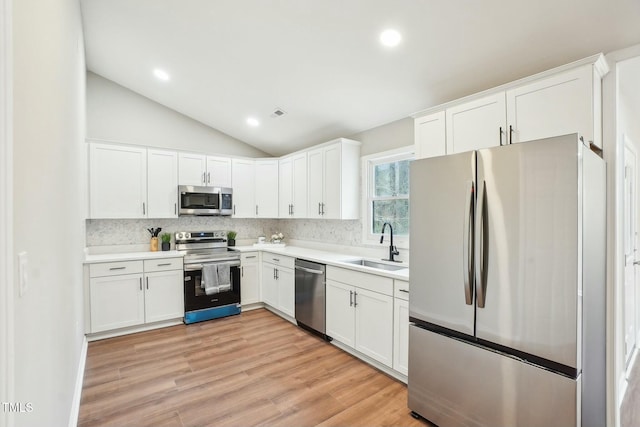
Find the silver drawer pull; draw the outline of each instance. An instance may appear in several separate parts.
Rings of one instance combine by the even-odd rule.
[[[119,270],[123,270],[127,268],[125,267],[113,267],[109,268],[110,271]]]
[[[164,266],[169,266],[172,264],[170,263],[161,263],[156,265],[159,267]]]
[[[246,259],[256,258],[256,256],[254,255],[252,256],[246,256]]]
[[[278,262],[280,261],[280,259],[274,258],[272,258],[273,261]]]
[[[401,289],[398,290],[401,292],[403,292],[408,294],[409,292],[409,290]]]

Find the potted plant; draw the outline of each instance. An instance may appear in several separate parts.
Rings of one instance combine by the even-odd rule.
[[[169,233],[164,233],[161,235],[162,245],[162,251],[168,251],[170,250],[171,234]]]
[[[227,234],[228,246],[235,246],[236,241],[235,241],[237,234],[237,232],[233,231],[228,231]]]

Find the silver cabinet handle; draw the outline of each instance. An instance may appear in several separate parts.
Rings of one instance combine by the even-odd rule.
[[[110,271],[121,270],[123,270],[127,268],[123,266],[124,267],[113,267],[109,268]]]
[[[233,208],[233,215],[237,214],[236,213],[236,206],[234,203]]]
[[[633,265],[640,265],[640,261],[635,261],[634,260]]]
[[[258,214],[258,205],[256,205],[256,217]]]
[[[318,206],[318,215],[321,215],[321,204],[319,201]]]
[[[293,217],[294,213],[294,206],[295,205],[291,204],[291,214]]]
[[[241,277],[245,276],[244,275],[244,268],[245,267],[241,266]]]
[[[177,214],[177,203],[174,203],[174,214]]]
[[[500,146],[504,145],[502,143],[503,130],[502,127],[499,127],[499,144]]]
[[[169,266],[172,264],[170,263],[161,263],[156,265],[159,267],[164,266]]]
[[[407,293],[408,295],[409,291],[410,290],[401,289],[399,289],[399,292]]]
[[[255,258],[257,257],[254,255],[250,256],[246,256],[246,259],[250,259]]]
[[[281,260],[277,258],[273,258],[271,259],[275,262],[279,262]]]
[[[353,291],[350,290],[349,293],[350,291],[350,307],[353,306]]]
[[[144,202],[142,203],[143,211],[143,215],[146,215],[146,207]]]
[[[208,172],[207,175],[207,183],[209,184],[211,183],[210,176],[210,172]]]
[[[463,240],[462,244],[463,250],[463,275],[464,281],[465,303],[468,305],[472,305],[472,300],[473,294],[472,290],[473,278],[473,255],[472,251],[473,245],[473,199],[474,187],[472,181],[468,181],[466,185],[465,208],[463,234]]]
[[[142,277],[140,277],[139,280],[140,291],[144,290],[143,289],[142,284]]]
[[[146,277],[146,288],[148,291],[149,287],[149,279],[150,278]]]
[[[320,204],[322,205],[322,210],[321,214],[324,215],[325,213],[325,205],[324,203]]]
[[[354,291],[353,294],[354,298],[352,299],[354,300],[353,305],[355,307],[357,307],[358,303],[357,302],[357,291]]]
[[[512,144],[513,142],[513,131],[514,133],[513,126],[511,125],[509,125],[509,144]]]
[[[206,172],[203,172],[202,176],[202,180],[203,184],[206,184]]]
[[[477,308],[485,308],[486,288],[486,268],[488,243],[488,239],[485,233],[487,223],[486,212],[486,186],[484,180],[478,185],[477,202],[477,209],[475,230],[475,256],[477,257],[476,278]]]

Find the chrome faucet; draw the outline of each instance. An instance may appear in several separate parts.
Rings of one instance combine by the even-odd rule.
[[[383,259],[383,260],[395,262],[403,262],[401,261],[393,259],[395,255],[399,255],[399,253],[396,247],[394,246],[393,241],[393,229],[390,223],[385,222],[382,229],[381,234],[380,243],[382,244],[383,243],[384,235],[385,230],[387,226],[389,226],[390,232],[389,259]]]

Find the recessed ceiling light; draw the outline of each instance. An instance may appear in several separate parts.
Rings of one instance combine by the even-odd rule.
[[[259,126],[260,123],[256,118],[252,117],[248,117],[246,121],[248,125],[252,127],[256,127]]]
[[[397,46],[400,42],[402,38],[401,34],[397,31],[392,29],[387,29],[380,34],[380,42],[384,45],[389,47],[393,47]]]
[[[170,78],[169,74],[163,70],[159,69],[156,69],[153,71],[155,76],[159,79],[163,81],[168,81]]]

